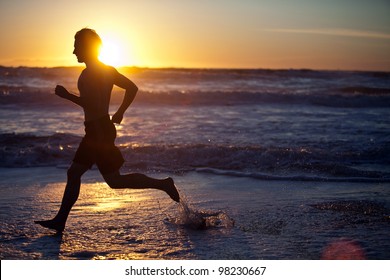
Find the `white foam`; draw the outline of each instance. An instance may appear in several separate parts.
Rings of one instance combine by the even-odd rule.
[[[198,210],[192,207],[185,197],[181,196],[181,200],[178,206],[178,213],[177,217],[171,218],[173,217],[168,218],[168,221],[174,224],[183,225],[192,229],[199,230],[204,230],[214,228],[234,228],[234,220],[227,213],[223,211],[203,210]]]

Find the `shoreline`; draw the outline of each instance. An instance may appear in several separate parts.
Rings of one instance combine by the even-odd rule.
[[[387,237],[390,229],[390,187],[388,183],[374,183],[267,181],[248,178],[239,178],[193,172],[180,175],[171,175],[189,207],[199,213],[223,213],[234,220],[234,226],[214,226],[200,231],[180,222],[183,214],[179,205],[172,202],[164,193],[153,190],[112,190],[104,183],[98,171],[92,170],[83,177],[80,196],[70,215],[65,232],[59,237],[50,231],[33,224],[33,220],[49,218],[55,214],[60,204],[66,177],[66,169],[41,168],[0,168],[1,259],[271,259],[322,259],[329,246],[341,243],[357,245],[366,259],[389,259],[390,243]],[[169,174],[147,174],[158,178]],[[349,252],[349,259],[358,257]]]

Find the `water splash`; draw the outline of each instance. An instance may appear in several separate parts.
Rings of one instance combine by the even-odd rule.
[[[181,195],[181,199],[178,205],[178,217],[170,217],[166,219],[169,222],[178,225],[182,225],[190,228],[196,230],[205,230],[213,228],[233,228],[235,221],[227,213],[223,211],[201,210],[194,209],[183,195]]]

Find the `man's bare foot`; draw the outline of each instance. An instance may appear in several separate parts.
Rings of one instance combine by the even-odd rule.
[[[65,224],[54,221],[54,218],[53,220],[39,221],[34,221],[34,223],[38,224],[46,228],[56,230],[58,232],[63,232],[65,227]]]
[[[170,177],[166,179],[167,184],[165,188],[163,189],[171,198],[173,200],[176,202],[180,202],[180,196],[172,178],[171,179]]]

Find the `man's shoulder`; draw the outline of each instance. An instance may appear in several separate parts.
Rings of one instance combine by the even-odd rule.
[[[106,72],[107,71],[110,73],[114,74],[118,73],[117,69],[114,67],[109,65],[105,65]]]
[[[84,76],[87,71],[87,68],[85,68],[81,71],[80,76],[80,77]]]

